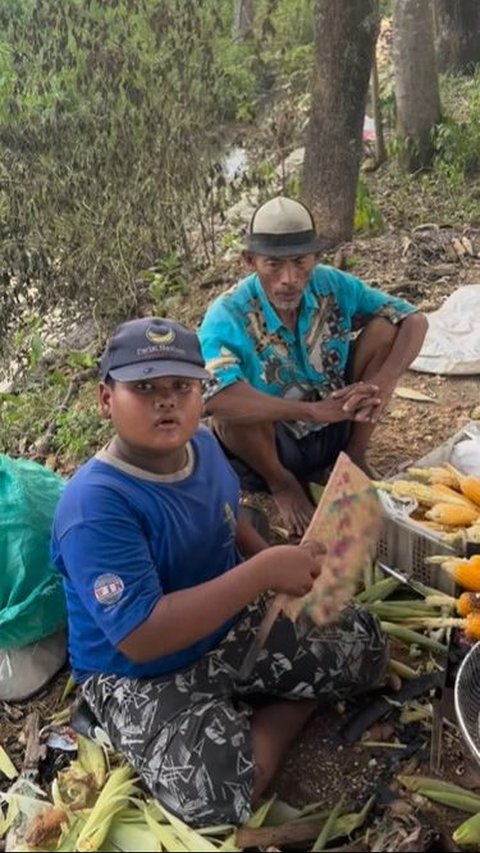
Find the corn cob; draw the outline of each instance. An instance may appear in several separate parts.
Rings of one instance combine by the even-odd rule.
[[[444,497],[452,499],[457,502],[462,502],[466,506],[478,512],[480,508],[476,503],[471,500],[462,492],[461,494],[455,490],[443,484],[436,485],[437,493],[442,497],[440,498],[443,502]]]
[[[452,471],[444,467],[419,468],[413,467],[406,470],[408,475],[418,481],[434,485],[441,484],[455,489],[459,489],[459,476],[452,467]]]
[[[426,514],[426,518],[433,521],[450,526],[459,527],[471,524],[478,519],[478,510],[472,509],[464,505],[454,505],[450,502],[444,502],[442,497],[441,502],[436,503]]]
[[[423,519],[417,519],[410,517],[408,522],[418,524],[422,527],[428,530],[431,530],[445,534],[440,537],[444,541],[444,535],[452,535],[451,531],[451,527],[440,523],[429,520]],[[458,535],[456,530],[454,535]],[[450,531],[450,533],[446,532]]]
[[[473,504],[480,508],[480,478],[472,476],[465,476],[467,477],[462,477],[460,485],[461,491]]]
[[[440,564],[443,570],[449,573],[460,587],[471,592],[480,592],[480,555],[474,555],[468,559],[459,558],[453,557],[447,558],[443,555],[426,558],[426,564]]]
[[[457,493],[442,486],[431,486],[412,481],[404,480],[397,480],[395,481],[373,481],[373,485],[378,489],[391,493],[394,497],[401,498],[412,498],[416,500],[421,504],[432,506],[441,502],[456,506],[465,507],[467,500],[462,494]]]
[[[480,478],[472,475],[464,475],[448,463],[444,466],[453,477],[457,476],[458,482],[457,489],[458,489],[477,506],[480,506]]]
[[[438,607],[443,608],[447,607],[455,609],[459,616],[467,616],[470,612],[480,611],[480,593],[464,592],[457,598],[445,595],[433,595],[425,597],[425,602],[428,607]]]
[[[480,612],[476,611],[469,613],[465,618],[447,617],[427,617],[409,618],[402,623],[407,627],[414,630],[421,629],[432,631],[439,628],[459,628],[465,631],[467,638],[473,640],[480,640]]]

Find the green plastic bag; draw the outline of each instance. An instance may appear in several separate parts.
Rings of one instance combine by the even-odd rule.
[[[11,458],[0,454],[0,649],[18,648],[38,642],[64,627],[66,623],[66,608],[62,580],[50,559],[50,541],[54,512],[65,483],[62,478],[44,466],[27,460]]]

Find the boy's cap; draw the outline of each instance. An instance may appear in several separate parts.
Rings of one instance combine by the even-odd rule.
[[[307,207],[301,203],[282,196],[278,196],[264,203],[257,208],[250,221],[246,237],[247,249],[255,254],[274,257],[309,254],[319,252],[322,248],[322,243],[317,235],[313,216]]]
[[[197,335],[182,325],[171,320],[154,317],[148,317],[129,321],[120,325],[108,342],[100,362],[100,377],[105,380],[109,376],[118,381],[132,381],[169,376],[203,379],[210,378],[202,356]]]

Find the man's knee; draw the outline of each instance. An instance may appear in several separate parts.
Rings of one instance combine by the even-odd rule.
[[[366,325],[364,333],[370,337],[374,343],[376,351],[382,350],[389,351],[394,342],[398,332],[398,327],[382,317],[375,317]]]

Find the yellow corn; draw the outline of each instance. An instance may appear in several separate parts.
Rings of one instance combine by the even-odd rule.
[[[443,569],[448,572],[460,587],[471,592],[480,592],[480,553],[467,559],[452,557],[438,556],[428,557],[425,562],[429,564],[440,564]]]
[[[447,487],[437,486],[430,486],[417,482],[405,480],[398,480],[394,481],[374,481],[373,484],[376,488],[389,492],[395,497],[400,498],[412,498],[416,500],[421,504],[432,506],[440,502],[451,504],[455,506],[466,506],[467,499],[462,495],[451,490],[445,491]]]
[[[448,470],[443,467],[417,468],[414,467],[407,469],[407,474],[415,480],[429,484],[442,484],[455,489],[459,489],[459,479],[457,474],[452,472],[456,469]]]
[[[480,508],[480,478],[472,476],[466,476],[461,479],[460,483],[461,493],[465,496],[474,504]]]
[[[477,612],[470,612],[467,616],[464,621],[465,622],[464,626],[466,634],[469,639],[476,640],[480,640],[480,614]]]
[[[436,503],[426,514],[426,518],[435,522],[453,527],[459,527],[471,524],[478,519],[478,511],[464,505],[454,505],[441,499],[441,502]]]
[[[444,533],[444,535],[452,535],[451,532],[448,534],[444,532],[452,529],[445,525],[441,524],[437,522],[421,519],[410,518],[409,521],[420,525],[426,529]],[[444,536],[440,537],[443,541]]]
[[[460,616],[466,616],[474,612],[478,612],[480,609],[480,594],[471,592],[463,592],[456,601],[456,607],[457,611]]]
[[[437,484],[435,487],[438,494],[442,497],[438,498],[443,501],[445,497],[453,500],[457,504],[463,503],[465,505],[477,511],[480,509],[480,508],[464,494],[461,494],[450,487],[443,484]]]

